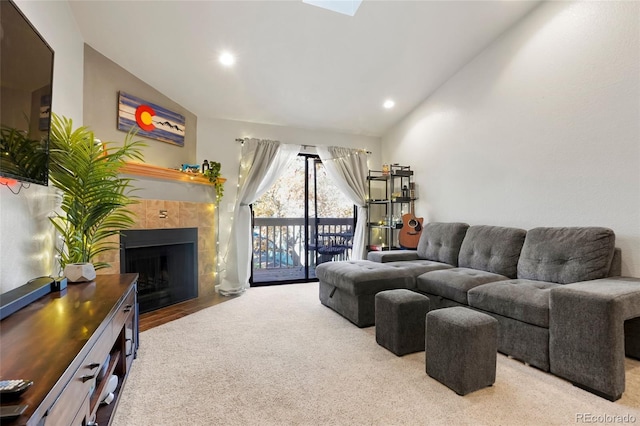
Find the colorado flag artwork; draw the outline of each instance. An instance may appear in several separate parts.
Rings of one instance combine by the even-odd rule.
[[[173,144],[180,146],[184,146],[185,127],[185,117],[182,115],[136,97],[124,92],[119,92],[118,111],[118,129],[127,132],[134,127],[139,129],[137,135]]]

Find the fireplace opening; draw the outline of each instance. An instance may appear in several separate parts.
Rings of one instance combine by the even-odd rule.
[[[140,313],[148,312],[193,298],[198,297],[197,266],[197,243],[198,239],[197,228],[179,228],[170,229],[129,230],[121,235],[121,272],[126,273],[132,272],[139,274],[138,285],[138,298]]]

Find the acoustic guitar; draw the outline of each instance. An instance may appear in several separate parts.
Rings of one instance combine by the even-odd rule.
[[[423,227],[423,218],[417,218],[414,213],[414,201],[412,200],[410,204],[410,212],[402,216],[403,225],[399,232],[399,243],[401,247],[411,249],[416,249],[420,238]]]

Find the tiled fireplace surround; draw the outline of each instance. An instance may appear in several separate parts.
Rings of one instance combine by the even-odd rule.
[[[136,222],[132,229],[141,229],[145,230],[156,229],[187,228],[198,227],[198,296],[214,294],[216,263],[215,204],[211,203],[206,203],[175,201],[147,199],[141,199],[138,204],[134,204],[129,208],[136,214]],[[111,263],[111,268],[99,270],[98,274],[120,273],[120,255],[118,250],[112,250],[99,259]],[[119,242],[119,237],[113,240]]]

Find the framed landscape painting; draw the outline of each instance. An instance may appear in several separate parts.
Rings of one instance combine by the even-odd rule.
[[[138,128],[138,135],[183,147],[185,134],[185,117],[180,114],[121,91],[118,100],[118,129],[127,132],[134,128]]]

